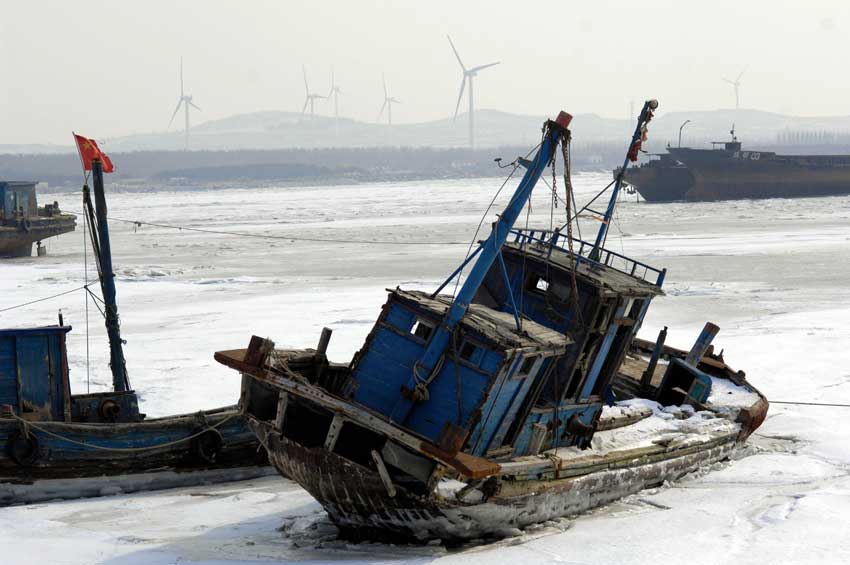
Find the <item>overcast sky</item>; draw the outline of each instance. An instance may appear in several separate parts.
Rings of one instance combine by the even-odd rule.
[[[194,123],[259,110],[300,111],[305,96],[301,65],[306,65],[312,89],[326,94],[333,68],[342,91],[340,114],[374,122],[382,101],[381,73],[385,72],[391,95],[403,102],[393,110],[394,122],[412,122],[448,117],[454,112],[461,74],[445,36],[450,33],[467,67],[499,60],[501,65],[483,71],[476,81],[476,107],[537,115],[555,114],[559,109],[625,119],[631,99],[659,98],[663,112],[734,107],[733,88],[720,80],[742,72],[741,106],[804,116],[850,114],[850,3],[838,0],[776,1],[572,1],[520,2],[444,0],[394,1],[178,1],[138,0],[131,2],[0,0],[0,143],[69,143],[72,129],[99,139],[132,133],[165,130],[178,99],[177,61],[184,56],[186,88],[203,111],[192,116]],[[331,113],[332,105],[319,102],[316,112]]]

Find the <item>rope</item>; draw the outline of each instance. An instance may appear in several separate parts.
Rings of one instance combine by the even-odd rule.
[[[568,137],[562,144],[562,154],[564,162],[564,180],[566,196],[567,237],[569,254],[574,263],[571,273],[571,286],[573,306],[579,321],[577,330],[582,332],[584,325],[583,314],[579,302],[576,271],[578,267],[578,259],[574,251],[571,212],[571,203],[575,205],[574,194],[574,190],[571,181],[571,137]],[[575,224],[578,225],[578,219]]]
[[[162,228],[213,234],[276,240],[301,241],[310,242],[352,244],[401,245],[468,245],[468,241],[405,241],[383,240],[358,240],[334,238],[323,238],[292,236],[280,236],[241,232],[233,232],[221,230],[215,230],[168,224],[164,224],[110,217],[110,220],[134,224],[138,226],[144,225]]]
[[[850,404],[832,403],[801,402],[789,401],[785,401],[767,400],[771,404],[796,405],[806,406],[829,407],[841,407],[850,408]]]
[[[106,447],[87,443],[75,440],[45,429],[37,424],[23,419],[13,413],[12,418],[18,421],[24,426],[27,431],[26,435],[29,435],[27,428],[35,429],[45,434],[69,443],[96,450],[123,453],[133,453],[165,448],[184,443],[202,435],[212,429],[216,429],[222,426],[227,422],[237,416],[239,412],[235,412],[217,423],[187,437],[157,445],[151,446],[132,448],[120,448]]]
[[[86,347],[86,376],[87,394],[90,393],[90,344],[89,321],[89,294],[87,291],[84,296],[85,308]],[[84,274],[86,286],[89,284],[88,275],[87,243],[88,231],[88,217],[85,213],[83,216],[84,226],[83,232],[84,254]]]
[[[69,290],[49,296],[37,299],[27,302],[13,306],[8,307],[0,309],[0,313],[20,308],[59,297],[81,290],[88,289],[88,284]]]
[[[478,235],[487,215],[507,183],[513,176],[519,166],[515,161],[513,168],[494,195],[484,212],[472,238],[466,253],[465,260],[468,258],[478,237]],[[461,271],[457,276],[452,294],[453,299],[456,295],[457,291],[462,275]]]

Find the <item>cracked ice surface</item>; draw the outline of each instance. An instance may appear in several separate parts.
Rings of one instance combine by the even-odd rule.
[[[244,483],[0,509],[1,563],[111,564],[328,562],[601,563],[655,563],[668,560],[694,563],[785,562],[850,563],[850,429],[846,424],[850,409],[773,404],[767,420],[738,460],[575,518],[534,528],[508,540],[460,548],[354,545],[338,540],[319,505],[299,487],[276,477]],[[385,287],[433,289],[463,257],[465,246],[371,246],[242,238],[133,226],[112,222],[119,301],[131,381],[141,393],[141,410],[156,415],[233,403],[238,392],[238,376],[213,362],[212,351],[245,346],[251,334],[270,337],[282,346],[314,346],[323,325],[334,329],[329,356],[345,362],[358,348],[385,299]],[[670,327],[667,343],[687,349],[707,319],[722,327],[715,344],[732,366],[743,371],[771,399],[850,404],[850,198],[649,205],[621,202],[608,247],[668,270],[666,296],[656,300],[640,334],[652,340],[663,325]],[[222,230],[341,239],[468,241],[500,179],[356,185],[352,186],[137,193],[110,192],[110,216]],[[51,256],[2,262],[0,308],[78,287],[84,281],[81,232],[47,240]],[[78,393],[87,390],[83,297],[74,294],[0,315],[2,327],[54,323],[58,307],[75,330],[68,336],[73,387]],[[91,309],[91,390],[103,390],[109,383],[105,335]],[[580,204],[609,182],[608,175],[588,174],[574,177]],[[549,227],[549,199],[538,190],[529,225]],[[44,195],[69,210],[79,209],[77,195]],[[597,224],[582,224],[585,240]]]

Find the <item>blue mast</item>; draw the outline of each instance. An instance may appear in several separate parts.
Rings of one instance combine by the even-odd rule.
[[[414,365],[414,372],[424,379],[434,370],[440,358],[445,352],[455,328],[463,317],[490,268],[497,259],[510,231],[529,198],[534,187],[545,169],[552,161],[554,152],[565,133],[572,118],[568,113],[561,112],[555,121],[548,120],[544,126],[544,134],[541,146],[507,206],[495,224],[489,237],[481,246],[481,252],[450,308],[437,328],[421,358]],[[394,406],[391,416],[392,420],[402,422],[412,408],[412,401],[402,396]],[[408,383],[410,389],[415,385],[415,378]]]
[[[98,259],[100,266],[100,278],[105,308],[105,320],[110,348],[110,366],[113,378],[113,388],[116,392],[129,391],[130,387],[123,350],[123,342],[120,336],[120,330],[109,234],[107,218],[107,208],[104,187],[102,162],[98,159],[92,159],[92,172],[96,212],[96,226],[98,237],[99,250]],[[84,196],[88,198],[87,187],[84,187]]]
[[[592,260],[597,261],[606,238],[609,225],[612,218],[625,171],[630,161],[636,161],[645,125],[652,119],[653,112],[658,106],[657,100],[653,99],[645,101],[637,122],[636,128],[628,151],[623,164],[616,178],[615,184],[603,219],[592,250],[588,257]]]

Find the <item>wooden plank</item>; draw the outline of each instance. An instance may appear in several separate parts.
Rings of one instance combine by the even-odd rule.
[[[332,452],[334,449],[341,430],[344,423],[344,419],[338,414],[333,417],[327,436],[325,440],[324,447],[327,451]]]
[[[371,450],[371,455],[374,462],[381,480],[387,490],[388,495],[392,498],[396,497],[397,491],[379,453],[375,449]]]
[[[287,392],[280,392],[278,399],[275,423],[275,428],[278,432],[282,432],[285,421],[285,417],[288,404],[288,400],[289,396]]]
[[[367,409],[337,398],[312,385],[297,382],[263,369],[246,365],[240,361],[239,350],[216,352],[216,360],[228,366],[239,369],[245,374],[276,387],[295,396],[312,401],[366,428],[382,434],[417,452],[430,455],[439,462],[453,469],[467,478],[480,478],[498,474],[500,466],[492,461],[462,453],[453,456],[441,452],[436,446],[400,429]]]

